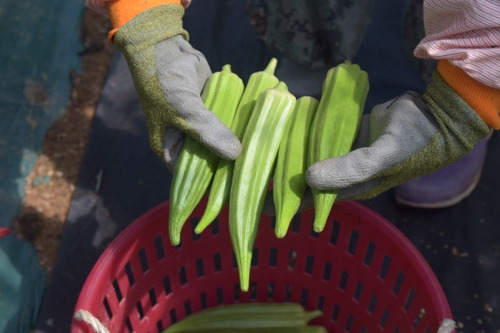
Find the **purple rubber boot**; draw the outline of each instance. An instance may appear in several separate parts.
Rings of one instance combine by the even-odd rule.
[[[451,164],[430,174],[418,177],[396,187],[395,190],[395,198],[397,202],[408,206],[422,208],[444,208],[452,206],[458,203],[469,195],[475,188],[481,176],[490,136],[479,141],[475,148],[465,156]]]

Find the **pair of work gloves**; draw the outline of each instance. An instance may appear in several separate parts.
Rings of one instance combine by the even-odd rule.
[[[492,131],[482,118],[445,82],[440,74],[436,72],[424,95],[409,91],[385,103],[375,106],[370,113],[364,116],[353,151],[346,155],[318,162],[308,168],[305,179],[312,188],[338,190],[338,200],[372,198],[385,191],[412,178],[432,172],[458,159],[468,153],[480,139],[486,136]],[[211,70],[203,54],[193,48],[188,41],[188,35],[181,24],[185,8],[179,5],[163,5],[144,11],[119,28],[114,35],[114,44],[126,57],[147,123],[152,148],[172,172],[186,134],[193,137],[222,158],[233,160],[241,153],[241,142],[211,111],[206,109],[200,97],[203,86],[211,74]]]

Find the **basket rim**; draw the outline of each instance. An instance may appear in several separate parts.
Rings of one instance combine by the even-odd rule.
[[[112,265],[117,253],[123,254],[124,253],[132,252],[130,244],[137,238],[137,235],[156,220],[149,218],[168,208],[169,204],[169,200],[165,200],[137,218],[113,239],[97,260],[88,275],[80,292],[75,305],[74,314],[79,310],[85,310],[94,315],[99,307],[99,302],[95,302],[95,290],[101,290],[108,287],[112,281],[109,274],[109,270],[100,267],[107,267],[116,266],[116,263]],[[367,206],[357,201],[343,201],[335,204],[343,209],[367,216],[370,223],[376,223],[378,227],[383,229],[386,234],[401,246],[401,250],[406,252],[420,269],[415,270],[415,274],[424,281],[429,289],[429,293],[436,312],[436,316],[441,320],[452,319],[452,312],[443,289],[434,272],[427,261],[413,243],[393,224],[378,213]]]

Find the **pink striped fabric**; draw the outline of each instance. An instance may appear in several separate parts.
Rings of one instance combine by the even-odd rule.
[[[500,0],[424,0],[424,21],[426,36],[419,44],[414,51],[415,56],[421,58],[447,59],[453,64],[464,70],[468,75],[489,86],[500,88]]]

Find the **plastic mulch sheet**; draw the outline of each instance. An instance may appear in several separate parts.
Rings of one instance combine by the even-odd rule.
[[[77,55],[80,45],[80,29],[83,10],[83,0],[52,1],[28,1],[7,0],[0,3],[0,74],[0,226],[8,227],[15,216],[19,214],[25,190],[25,179],[37,160],[45,132],[50,125],[64,113],[71,86],[69,76],[70,69],[78,70],[80,62]],[[45,271],[40,267],[37,253],[33,246],[10,235],[0,240],[0,332],[27,332],[34,327],[44,293],[46,281]]]

